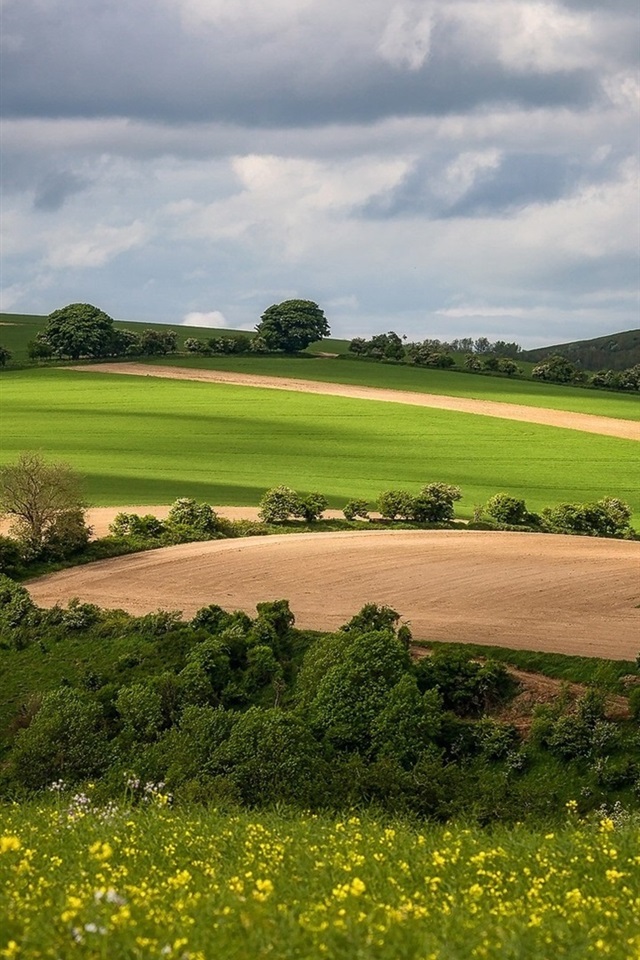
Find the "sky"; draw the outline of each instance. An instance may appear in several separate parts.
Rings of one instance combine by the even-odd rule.
[[[638,304],[640,225],[638,165],[640,135],[637,0],[406,0],[0,0],[2,93],[2,311],[46,314],[70,302],[92,302],[115,318],[252,329],[268,305],[292,298],[314,299],[324,310],[335,337],[365,336],[392,329],[413,339],[476,336],[519,341],[526,348],[640,327]]]

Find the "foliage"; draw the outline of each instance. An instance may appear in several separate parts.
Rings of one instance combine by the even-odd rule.
[[[0,366],[4,367],[12,358],[13,355],[9,349],[3,345],[0,345]]]
[[[566,503],[553,507],[543,509],[541,519],[544,529],[558,533],[619,537],[629,536],[632,532],[630,522],[632,514],[628,504],[617,498],[607,497],[593,503],[579,504]]]
[[[175,352],[177,345],[177,335],[175,331],[171,330],[164,331],[152,328],[146,328],[139,334],[139,352],[144,355],[149,356],[164,355]]]
[[[101,773],[106,767],[108,760],[108,747],[99,703],[75,690],[62,687],[45,695],[40,708],[28,727],[17,734],[12,760],[13,776],[17,782],[28,788],[41,789],[60,779],[68,783],[75,783]]]
[[[487,502],[484,508],[488,514],[500,523],[516,524],[523,524],[527,522],[529,516],[526,507],[525,501],[511,496],[505,493],[498,493],[491,497]]]
[[[167,523],[184,525],[204,535],[214,534],[217,529],[217,517],[210,505],[206,503],[199,503],[193,498],[179,498],[172,505],[167,517]]]
[[[315,492],[304,496],[298,495],[298,501],[295,507],[292,511],[293,515],[301,518],[308,522],[312,522],[318,520],[328,505],[328,500],[322,493]]]
[[[259,503],[259,516],[265,523],[278,523],[286,521],[291,516],[299,515],[301,508],[299,495],[292,489],[284,485],[280,485],[265,492]]]
[[[77,549],[82,542],[86,543],[89,535],[84,525],[84,514],[85,504],[82,496],[80,477],[69,465],[59,462],[47,462],[39,454],[23,452],[15,463],[0,467],[0,512],[9,515],[13,522],[12,530],[29,555],[38,556],[47,549],[52,556],[62,556]]]
[[[353,521],[359,518],[364,519],[368,519],[369,515],[369,505],[367,500],[359,498],[349,500],[343,509],[344,518],[348,521]]]
[[[306,300],[289,300],[271,306],[265,310],[256,329],[258,337],[263,341],[268,350],[280,350],[288,352],[301,351],[314,342],[330,335],[330,329],[323,311],[315,302]]]
[[[97,307],[84,303],[73,303],[55,311],[48,316],[44,331],[36,337],[36,341],[43,341],[51,347],[54,355],[64,358],[77,359],[84,357],[98,358],[112,355],[114,334],[113,319]]]
[[[11,537],[0,535],[0,574],[13,577],[21,571],[23,563],[23,553],[19,542],[15,539]]]
[[[416,667],[417,684],[421,692],[437,688],[442,698],[444,707],[463,716],[478,716],[490,706],[507,701],[515,693],[516,685],[504,665],[490,659],[482,663],[473,659],[471,655],[461,650],[441,648],[432,654],[419,660]]]
[[[413,504],[414,498],[409,492],[402,490],[388,490],[383,492],[379,495],[377,503],[378,509],[382,517],[386,519],[393,520],[400,518],[405,519],[410,519],[413,511]]]
[[[585,378],[575,366],[575,365],[564,357],[558,354],[554,354],[542,361],[533,368],[532,373],[533,378],[539,380],[556,383],[568,383],[577,382]]]
[[[451,520],[454,515],[453,503],[461,499],[462,495],[458,486],[440,482],[434,482],[424,486],[413,502],[410,518],[420,522],[445,522]]]

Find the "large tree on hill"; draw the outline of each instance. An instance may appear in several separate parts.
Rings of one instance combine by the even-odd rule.
[[[48,315],[46,327],[39,337],[50,345],[55,355],[72,359],[83,357],[101,357],[113,355],[115,342],[115,332],[113,326],[113,319],[97,307],[84,303],[72,303]]]
[[[312,343],[330,334],[330,329],[323,311],[315,302],[306,300],[289,300],[271,306],[264,312],[256,328],[258,337],[262,339],[269,350],[278,350],[288,352],[295,352],[303,350]]]

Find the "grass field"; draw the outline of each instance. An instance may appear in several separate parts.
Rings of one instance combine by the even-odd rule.
[[[434,370],[346,359],[321,359],[310,357],[250,357],[179,357],[149,358],[150,363],[193,368],[221,370],[281,377],[289,377],[333,383],[340,383],[503,402],[634,420],[640,420],[640,396],[591,390],[459,372]]]
[[[584,501],[611,494],[625,498],[640,514],[640,494],[637,483],[638,447],[634,442],[560,429],[452,412],[333,397],[180,381],[73,372],[62,369],[7,370],[2,376],[3,420],[2,461],[13,460],[20,450],[33,449],[54,458],[67,460],[87,478],[87,496],[94,505],[164,503],[188,495],[219,504],[256,505],[265,489],[283,482],[302,491],[321,490],[336,508],[355,495],[373,501],[382,490],[399,486],[414,490],[433,479],[460,484],[463,494],[458,515],[470,516],[474,505],[503,490],[525,499],[531,510],[565,500]]]
[[[637,826],[616,826],[607,818],[593,825],[567,824],[548,831],[527,828],[483,830],[423,825],[419,828],[352,814],[336,819],[166,808],[160,795],[145,808],[100,811],[87,802],[13,806],[0,811],[0,874],[5,892],[1,904],[0,957],[29,959],[38,957],[131,958],[165,957],[191,960],[328,957],[332,960],[539,960],[543,958],[628,960],[639,955],[637,876],[640,853]]]

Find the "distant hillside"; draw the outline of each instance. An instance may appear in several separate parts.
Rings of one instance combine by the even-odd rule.
[[[46,326],[47,316],[0,313],[0,343],[10,350],[15,361],[22,362],[26,361],[28,343]],[[178,335],[178,349],[182,350],[185,339],[190,338],[205,340],[211,337],[239,335],[254,336],[254,331],[241,331],[221,328],[189,327],[178,322],[165,324],[142,321],[125,321],[115,320],[116,329],[126,329],[136,333],[143,329],[154,329],[159,330],[174,329]],[[310,345],[308,352],[346,353],[350,341],[328,338]]]
[[[640,329],[636,329],[587,340],[559,344],[521,352],[517,358],[537,363],[551,354],[561,354],[585,370],[596,371],[603,369],[621,370],[629,368],[640,362]]]

